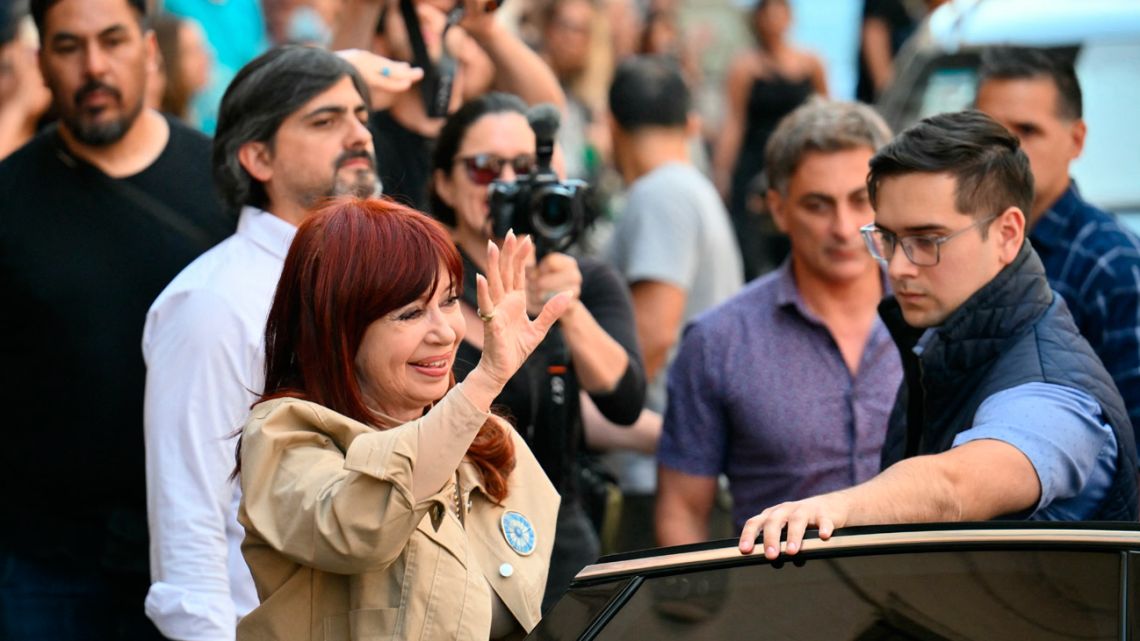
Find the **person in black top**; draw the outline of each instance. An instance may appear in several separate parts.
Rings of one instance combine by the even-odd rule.
[[[740,53],[730,63],[725,84],[725,114],[713,158],[714,180],[729,209],[743,261],[745,282],[779,265],[790,249],[785,237],[775,231],[767,214],[749,208],[748,201],[754,182],[763,170],[765,146],[780,120],[813,95],[826,96],[828,91],[823,64],[815,55],[798,47],[790,40],[791,6],[787,0],[757,0],[752,16],[752,26],[757,45]]]
[[[860,35],[859,64],[856,99],[870,104],[876,102],[893,80],[895,73],[895,61],[903,47],[927,17],[946,0],[865,0]]]
[[[34,0],[31,10],[41,36],[40,64],[61,120],[0,163],[0,329],[3,337],[0,401],[9,410],[0,457],[0,486],[5,487],[5,527],[0,529],[0,639],[160,639],[141,606],[149,583],[142,423],[144,372],[140,343],[147,307],[167,283],[196,256],[234,231],[236,220],[223,210],[211,187],[209,139],[143,106],[146,72],[155,55],[154,35],[144,27],[144,3],[140,0]]]
[[[531,267],[528,279],[528,308],[534,316],[547,298],[569,290],[577,300],[504,389],[496,403],[525,439],[562,497],[551,567],[544,602],[544,612],[560,597],[575,574],[599,555],[599,541],[581,505],[578,456],[583,435],[579,391],[587,393],[605,417],[623,426],[635,422],[644,403],[645,380],[627,288],[613,269],[600,261],[550,252]],[[441,132],[432,160],[431,214],[452,229],[452,236],[464,259],[463,311],[470,330],[482,327],[475,301],[474,274],[484,272],[489,242],[493,242],[486,187],[495,179],[510,181],[535,165],[535,136],[528,123],[523,101],[511,95],[493,92],[468,103],[449,118]],[[456,377],[461,379],[480,360],[479,332],[469,331],[456,359]]]
[[[867,0],[864,5],[861,29],[861,38],[856,99],[866,103],[873,103],[894,78],[894,59],[905,40],[913,33],[917,22],[903,0]]]

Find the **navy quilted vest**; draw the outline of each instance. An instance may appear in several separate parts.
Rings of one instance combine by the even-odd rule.
[[[948,451],[956,435],[972,426],[973,418],[982,401],[1000,391],[1029,382],[1045,382],[1082,390],[1096,398],[1116,436],[1118,453],[1114,483],[1093,520],[1138,520],[1137,459],[1130,419],[1113,381],[1085,339],[1079,333],[1063,299],[1050,290],[1041,261],[1027,240],[1016,259],[947,318],[918,358],[912,350],[923,330],[907,325],[893,296],[882,301],[879,312],[899,348],[904,368],[904,379],[891,417],[882,454],[882,468],[910,456]]]

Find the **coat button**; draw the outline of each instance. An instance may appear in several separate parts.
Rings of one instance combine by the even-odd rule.
[[[509,563],[502,563],[499,568],[499,572],[502,577],[507,578],[513,575],[514,570],[513,566]]]

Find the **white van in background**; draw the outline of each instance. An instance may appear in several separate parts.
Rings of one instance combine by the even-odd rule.
[[[992,45],[1014,45],[1059,49],[1074,57],[1076,70],[1081,85],[1088,132],[1083,155],[1071,168],[1083,197],[1105,210],[1117,213],[1130,228],[1140,233],[1140,0],[952,0],[935,11],[899,54],[895,82],[883,95],[877,106],[896,132],[928,115],[967,108],[974,103],[980,49]]]

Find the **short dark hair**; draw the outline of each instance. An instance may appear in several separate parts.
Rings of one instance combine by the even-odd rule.
[[[955,207],[960,213],[977,216],[998,214],[1012,205],[1029,212],[1033,201],[1034,185],[1028,159],[1015,136],[987,115],[974,109],[929,117],[910,127],[881,149],[871,160],[867,183],[871,204],[877,208],[879,190],[884,179],[915,173],[948,174],[956,178]]]
[[[619,126],[626,131],[634,131],[646,127],[685,127],[689,115],[691,98],[689,89],[676,62],[669,57],[661,55],[640,55],[627,58],[617,66],[609,92],[609,104],[611,113]]]
[[[461,144],[471,126],[483,117],[490,114],[511,113],[527,114],[527,105],[518,97],[512,94],[497,92],[490,92],[464,104],[459,110],[449,116],[437,138],[432,152],[431,163],[432,173],[429,177],[428,184],[429,212],[436,220],[450,227],[455,227],[457,223],[455,210],[440,197],[435,187],[434,170],[450,172]]]
[[[368,87],[352,65],[337,55],[321,48],[296,45],[275,47],[245,65],[233,78],[221,101],[213,143],[212,162],[215,184],[227,205],[236,208],[246,205],[261,207],[268,205],[268,197],[262,184],[251,176],[239,162],[238,153],[242,145],[249,142],[264,142],[272,146],[275,135],[282,122],[307,102],[345,77],[350,77],[357,91],[368,106],[370,97]]]
[[[1026,47],[999,46],[983,49],[979,71],[979,86],[987,80],[1021,80],[1045,78],[1052,81],[1058,92],[1057,115],[1062,118],[1073,120],[1083,118],[1083,101],[1081,88],[1073,65],[1073,55],[1065,52]]]
[[[48,10],[62,0],[30,0],[30,12],[40,37],[42,41],[44,34],[44,24]],[[147,16],[147,0],[124,0],[127,4],[137,12],[140,21]]]

